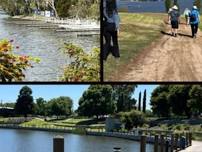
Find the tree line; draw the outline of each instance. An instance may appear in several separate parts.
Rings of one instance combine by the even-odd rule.
[[[77,110],[78,115],[91,117],[96,116],[97,118],[112,114],[110,115],[121,112],[126,112],[136,108],[136,101],[132,96],[134,92],[137,85],[91,85],[83,94],[79,101],[79,106]]]
[[[80,116],[96,117],[97,118],[103,117],[107,115],[123,112],[131,111],[132,109],[136,109],[136,100],[132,96],[134,92],[137,85],[91,85],[82,95],[79,100],[79,106],[75,113]],[[42,97],[38,98],[34,101],[32,94],[32,89],[27,86],[23,86],[19,92],[18,99],[17,97],[16,103],[6,103],[2,106],[14,107],[16,115],[23,115],[26,117],[28,114],[46,116],[50,116],[54,115],[59,116],[63,115],[64,116],[69,116],[74,113],[73,108],[72,110],[73,102],[70,97],[60,97],[52,99],[48,101],[44,100]]]
[[[160,85],[152,92],[151,99],[151,103],[152,109],[154,114],[160,117],[183,116],[185,116],[189,118],[192,116],[199,116],[202,112],[202,85]]]
[[[92,18],[96,18],[96,19],[100,16],[99,13],[99,0],[0,0],[0,5],[3,9],[7,13],[12,16],[19,15],[30,15],[34,13],[36,11],[43,11],[48,10],[53,11],[55,16],[58,17],[71,17]]]
[[[26,117],[29,115],[51,116],[55,115],[56,116],[70,116],[73,112],[72,105],[73,107],[73,102],[71,98],[66,96],[62,96],[57,98],[50,99],[49,101],[44,100],[42,97],[36,99],[36,102],[34,102],[34,99],[32,95],[32,89],[27,86],[23,86],[25,87],[22,87],[17,98],[16,103],[8,103],[2,104],[1,102],[1,107],[10,107],[14,108],[14,115],[17,116],[24,115],[22,116]]]
[[[138,111],[142,113],[146,113],[146,89],[144,91],[143,99],[141,93],[139,93],[138,105],[136,100],[133,96],[137,85],[128,85],[90,85],[88,89],[84,91],[82,95],[79,100],[79,105],[77,110],[75,111],[72,110],[73,102],[70,97],[60,97],[56,98],[46,101],[42,98],[39,98],[34,101],[31,88],[24,86],[20,91],[16,103],[7,103],[3,105],[9,107],[14,107],[16,114],[27,116],[28,114],[32,114],[46,116],[50,116],[54,115],[59,116],[61,115],[68,116],[76,112],[76,115],[83,116],[100,118],[104,117],[108,115],[115,115],[121,112],[129,112],[134,110]],[[184,116],[189,118],[192,116],[199,116],[202,112],[202,85],[160,85],[152,91],[150,102],[153,114],[159,117]]]

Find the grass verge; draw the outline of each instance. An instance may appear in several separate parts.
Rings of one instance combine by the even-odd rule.
[[[165,14],[150,14],[146,13],[142,14],[130,13],[120,13],[121,22],[119,39],[120,53],[121,57],[118,61],[114,59],[115,58],[110,55],[107,60],[104,64],[104,80],[107,81],[115,80],[118,74],[121,74],[126,65],[133,59],[134,59],[141,50],[150,44],[161,36],[161,32],[160,31],[164,28],[163,23],[163,21],[166,16]]]
[[[202,23],[200,23],[199,26],[200,30],[202,30]],[[202,14],[200,18],[202,19]]]

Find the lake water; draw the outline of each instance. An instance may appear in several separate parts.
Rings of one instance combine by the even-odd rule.
[[[18,130],[0,129],[0,151],[3,152],[52,152],[53,150],[53,137],[57,135],[61,135],[64,136],[65,142],[65,152],[113,152],[113,147],[120,147],[122,148],[122,152],[139,152],[139,142],[137,142],[129,140],[122,139],[109,137],[89,136],[70,134],[65,134],[49,132],[34,131]],[[147,144],[147,152],[153,152],[153,146],[149,144]]]
[[[15,46],[20,46],[20,51],[15,51],[15,53],[23,55],[30,55],[41,58],[41,62],[38,64],[34,64],[34,68],[28,69],[25,73],[26,77],[24,81],[58,81],[60,76],[62,75],[64,66],[70,63],[70,59],[58,48],[64,47],[64,42],[71,43],[75,43],[83,48],[87,51],[91,50],[91,48],[95,47],[99,47],[99,36],[87,37],[77,37],[75,33],[70,33],[56,32],[52,29],[41,29],[37,27],[28,27],[25,25],[17,25],[11,23],[28,23],[32,24],[32,22],[30,21],[15,20],[9,19],[7,15],[0,13],[0,39],[6,38],[10,40],[13,39]]]
[[[125,8],[126,9],[130,12],[145,12],[160,13],[164,13],[165,11],[165,2],[163,1],[155,1],[139,2],[134,2],[128,1],[124,0],[126,1],[121,0],[120,3],[119,7],[121,8]],[[193,0],[177,0],[179,1],[180,9],[181,13],[183,13],[185,9],[186,8],[187,8],[191,9],[193,5]]]

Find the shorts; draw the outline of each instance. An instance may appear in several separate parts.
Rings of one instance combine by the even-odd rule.
[[[178,29],[179,28],[179,24],[178,21],[171,21],[171,25],[173,29]]]

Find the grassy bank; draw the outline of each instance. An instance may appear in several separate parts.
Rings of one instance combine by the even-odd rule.
[[[164,14],[145,14],[125,13],[120,13],[121,22],[120,29],[119,41],[120,51],[121,58],[116,62],[116,60],[110,55],[108,59],[104,64],[104,79],[108,81],[109,80],[114,80],[116,77],[116,75],[121,73],[121,72],[130,61],[135,58],[140,51],[147,46],[160,37],[161,35],[160,31],[162,30],[163,26],[163,19],[167,16]]]
[[[202,141],[202,124],[194,124],[184,123],[186,124],[178,123],[174,124],[170,125],[172,124],[162,123],[164,124],[160,124],[149,128],[149,129],[158,130],[173,131],[177,133],[182,132],[180,133],[185,132],[188,130],[192,132],[194,134],[192,135],[194,140]]]
[[[93,130],[104,129],[105,125],[104,126],[104,121],[97,120],[91,119],[87,119],[71,118],[62,120],[46,121],[43,119],[39,118],[35,118],[30,121],[24,122],[20,124],[20,126],[37,127],[56,128],[54,127],[58,128],[62,127],[67,129],[74,128],[78,126],[85,126],[87,128],[91,128]]]
[[[202,24],[201,22],[199,26],[200,30],[202,30]],[[201,18],[202,21],[202,14],[200,18]]]

